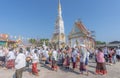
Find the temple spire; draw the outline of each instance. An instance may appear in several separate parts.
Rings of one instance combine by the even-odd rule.
[[[52,42],[55,42],[56,45],[54,46],[60,49],[60,48],[64,48],[62,47],[63,45],[61,44],[65,43],[65,39],[64,26],[64,22],[62,18],[62,13],[60,0],[58,0],[58,14],[55,24],[55,30],[53,35]]]
[[[60,17],[62,12],[61,9],[61,5],[60,0],[58,0],[58,13]]]

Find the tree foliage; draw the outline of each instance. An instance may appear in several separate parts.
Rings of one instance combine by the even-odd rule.
[[[49,44],[49,39],[40,39],[40,45],[43,46],[44,42],[47,47]]]
[[[30,44],[35,45],[37,41],[35,40],[37,39],[29,39],[29,43],[32,43]]]
[[[96,41],[96,45],[102,44],[106,44],[106,42],[98,41]]]
[[[49,39],[42,39],[38,40],[34,39],[29,39],[29,43],[33,44],[31,45],[39,46],[43,46],[44,42],[47,47],[49,44]]]

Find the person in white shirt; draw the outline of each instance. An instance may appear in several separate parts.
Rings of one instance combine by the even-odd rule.
[[[8,68],[14,68],[15,64],[15,54],[13,50],[13,49],[14,48],[10,49],[7,55],[7,59],[6,68],[10,69]]]
[[[26,66],[29,70],[29,66],[31,61],[31,55],[29,50],[28,47],[25,51],[26,61]]]
[[[52,69],[57,71],[57,52],[55,48],[54,51],[52,53]]]
[[[108,48],[106,47],[103,49],[105,61],[108,62]]]
[[[22,78],[22,74],[24,70],[24,68],[26,65],[26,57],[24,53],[23,54],[23,49],[21,47],[19,50],[19,54],[17,56],[15,60],[15,65],[16,71],[15,72],[16,78]]]
[[[0,66],[3,66],[5,63],[5,53],[3,49],[1,47],[0,50]]]
[[[120,59],[120,46],[116,51],[116,57],[119,63]]]
[[[39,62],[39,57],[37,55],[38,50],[35,50],[32,56],[32,73],[37,76],[39,76],[38,72],[37,65]]]
[[[73,65],[73,70],[78,66],[76,65],[78,54],[77,49],[73,48],[72,49],[72,56],[71,54],[72,60],[72,65],[73,63],[72,67]]]
[[[88,73],[89,75],[87,67],[88,65],[89,57],[90,53],[88,51],[87,47],[83,44],[80,45],[81,49],[80,47],[81,51],[80,58],[80,71],[82,75],[85,70],[88,76]]]
[[[45,63],[45,64],[49,64],[49,56],[48,52],[49,54],[48,47],[44,52],[44,57],[46,58]]]

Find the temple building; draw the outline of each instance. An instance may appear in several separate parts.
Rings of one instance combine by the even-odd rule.
[[[63,43],[64,45],[66,40],[65,39],[64,26],[64,22],[62,17],[62,13],[60,0],[58,0],[58,14],[55,24],[55,28],[52,39],[51,38],[51,42],[55,44],[56,48],[62,48],[63,47]]]
[[[11,37],[7,34],[1,34],[0,32],[0,46],[9,47],[7,46],[12,47],[16,47],[17,45],[17,44],[21,43],[21,42],[20,38],[19,38],[15,40],[9,38]]]
[[[92,36],[91,32],[88,30],[87,29],[82,23],[81,21],[76,21],[74,24],[74,25],[71,32],[70,33],[68,37],[69,41],[69,45],[72,47],[78,46],[82,44],[83,44],[87,45],[85,46],[92,50],[94,50],[95,45],[95,41],[93,37]]]
[[[6,46],[7,44],[8,38],[8,34],[0,34],[0,46]]]

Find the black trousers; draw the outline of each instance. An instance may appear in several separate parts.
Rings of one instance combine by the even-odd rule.
[[[16,77],[17,78],[22,78],[22,74],[24,70],[24,67],[20,69],[17,69],[15,73]]]

